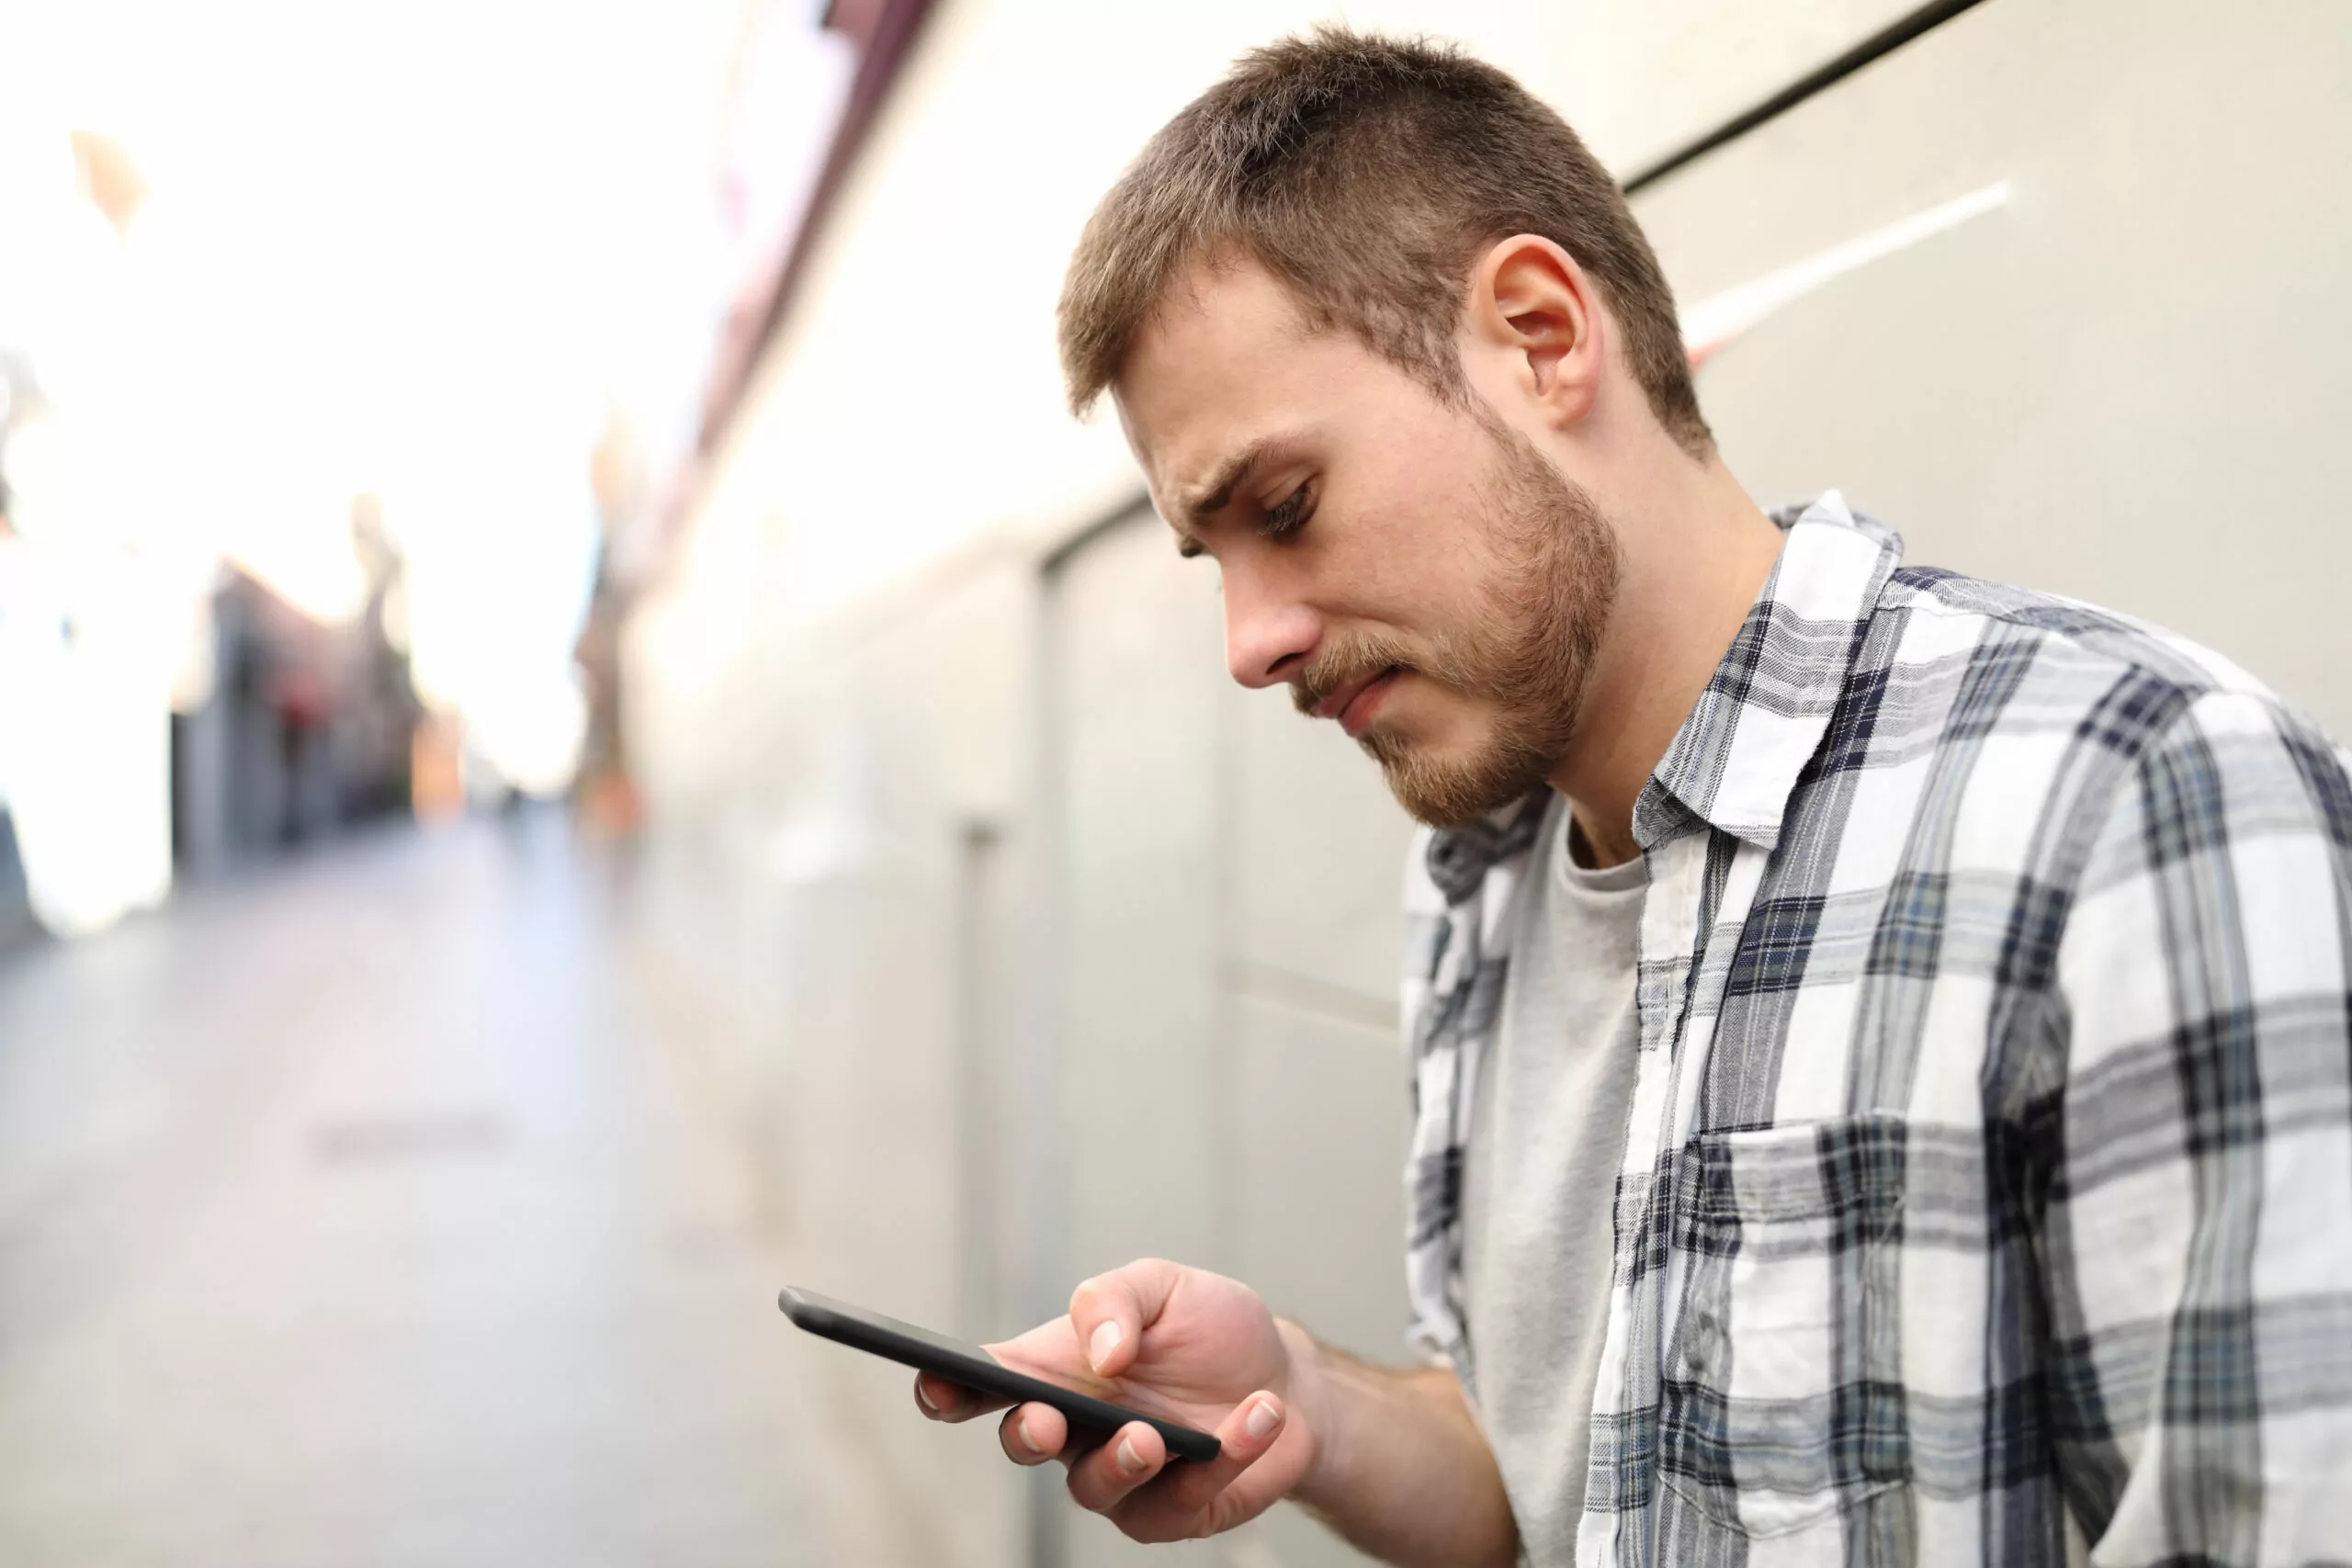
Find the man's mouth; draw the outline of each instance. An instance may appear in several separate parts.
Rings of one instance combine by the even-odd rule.
[[[1390,666],[1358,678],[1336,689],[1314,706],[1315,716],[1336,719],[1351,739],[1357,736],[1369,722],[1402,669]]]

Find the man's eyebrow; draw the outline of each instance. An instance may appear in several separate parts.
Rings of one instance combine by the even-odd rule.
[[[1235,490],[1271,452],[1288,438],[1283,434],[1259,437],[1220,462],[1208,478],[1192,491],[1192,498],[1179,501],[1176,522],[1180,534],[1188,536],[1230,504]]]

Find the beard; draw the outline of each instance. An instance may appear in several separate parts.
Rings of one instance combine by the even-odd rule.
[[[1478,494],[1485,531],[1498,564],[1469,624],[1414,649],[1387,633],[1341,633],[1327,640],[1294,682],[1294,700],[1304,713],[1351,682],[1385,671],[1410,671],[1492,704],[1498,715],[1488,734],[1467,754],[1437,753],[1374,720],[1356,739],[1381,766],[1393,794],[1408,815],[1435,827],[1453,827],[1521,798],[1535,789],[1566,755],[1575,739],[1586,685],[1614,603],[1622,564],[1615,536],[1589,493],[1557,470],[1526,437],[1489,415],[1480,419],[1495,446],[1495,462]]]

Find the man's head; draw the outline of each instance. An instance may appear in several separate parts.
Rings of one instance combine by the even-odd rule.
[[[1094,213],[1072,261],[1060,308],[1061,344],[1073,405],[1081,412],[1109,389],[1160,507],[1190,551],[1214,554],[1225,579],[1231,671],[1245,684],[1290,683],[1302,708],[1338,719],[1382,762],[1401,801],[1425,820],[1456,821],[1532,789],[1566,752],[1619,577],[1619,539],[1581,479],[1608,478],[1607,445],[1640,434],[1680,462],[1710,458],[1668,287],[1614,183],[1557,117],[1502,73],[1444,50],[1328,30],[1258,50],[1161,130]]]

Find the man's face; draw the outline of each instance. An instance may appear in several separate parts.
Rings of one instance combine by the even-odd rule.
[[[1344,333],[1310,330],[1283,288],[1254,264],[1194,273],[1136,342],[1114,390],[1125,427],[1181,547],[1212,555],[1223,576],[1229,670],[1246,686],[1288,683],[1302,712],[1336,720],[1381,764],[1400,804],[1424,822],[1454,824],[1520,797],[1544,780],[1570,747],[1587,676],[1606,626],[1619,570],[1615,536],[1587,496],[1525,438],[1489,412],[1451,409],[1402,370]]]

